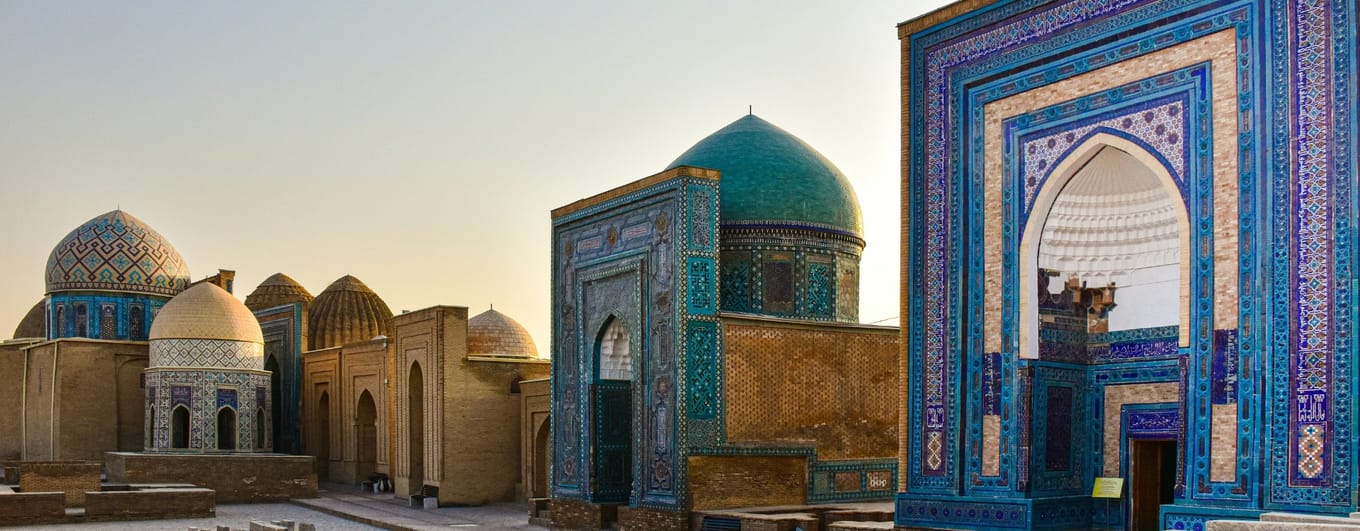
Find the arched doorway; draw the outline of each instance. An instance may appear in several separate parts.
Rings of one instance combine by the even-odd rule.
[[[373,398],[368,390],[364,390],[359,398],[356,410],[357,473],[357,480],[361,481],[365,480],[374,473],[377,456],[377,445],[376,406]]]
[[[171,447],[175,449],[187,449],[189,446],[189,411],[187,407],[181,405],[175,407],[172,412],[171,433]]]
[[[318,480],[329,480],[329,459],[331,441],[330,434],[330,412],[329,395],[328,391],[323,391],[318,400],[317,422],[318,432],[315,436],[316,446],[315,454]]]
[[[1045,304],[1056,310],[1066,289],[1068,301],[1080,303],[1095,311],[1096,326],[1106,326],[1105,331],[1177,325],[1178,346],[1188,347],[1190,311],[1189,272],[1190,229],[1187,211],[1176,181],[1157,158],[1135,142],[1101,132],[1088,139],[1057,164],[1036,195],[1020,240],[1020,358],[1040,359],[1040,323]]]
[[[1115,403],[1122,407],[1153,400],[1151,389],[1120,385],[1119,395],[1107,395],[1108,388],[1084,377],[1092,366],[1175,359],[1189,338],[1189,220],[1181,190],[1165,166],[1138,144],[1107,134],[1098,134],[1060,162],[1038,194],[1023,233],[1021,251],[1022,299],[1031,303],[1022,307],[1022,355],[1047,362],[1036,370],[1031,390],[1034,415],[1044,423],[1033,439],[1038,474],[1054,477],[1090,477],[1080,464],[1088,459],[1080,439],[1099,432],[1105,448],[1121,448],[1106,461],[1123,465],[1099,464],[1096,475],[1130,477],[1129,498],[1121,507],[1127,529],[1159,529],[1159,506],[1170,503],[1177,479],[1175,434],[1158,433],[1156,438],[1132,440],[1132,422],[1106,396],[1126,396]],[[1106,409],[1087,412],[1082,404],[1092,403],[1088,393],[1096,393]]]
[[[408,457],[407,470],[409,494],[416,495],[420,494],[424,481],[424,452],[423,375],[419,362],[412,362],[409,374],[407,390],[408,420]]]
[[[540,425],[534,438],[533,453],[534,451],[531,489],[530,498],[549,498],[548,483],[548,462],[550,449],[549,444],[550,419],[544,419]]]
[[[592,453],[595,484],[590,499],[597,503],[627,503],[632,490],[632,438],[631,434],[632,416],[632,393],[631,386],[633,375],[630,335],[622,320],[611,317],[602,326],[595,344],[597,376],[592,386],[591,421],[594,449]]]
[[[218,410],[216,427],[217,429],[217,447],[219,450],[234,451],[237,447],[237,416],[235,410],[230,407],[224,407]]]
[[[280,367],[277,357],[271,354],[266,358],[264,369],[270,373],[270,403],[271,420],[272,448],[277,452],[291,451],[283,446],[281,439],[282,429],[282,382]]]
[[[255,412],[254,426],[255,432],[255,450],[260,451],[266,448],[265,440],[266,441],[264,409],[260,406]]]

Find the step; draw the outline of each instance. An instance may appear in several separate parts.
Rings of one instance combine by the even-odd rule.
[[[1205,531],[1360,531],[1360,525],[1310,523],[1257,521],[1229,520],[1211,520],[1205,524]]]
[[[1283,522],[1306,523],[1330,524],[1339,525],[1360,525],[1360,521],[1354,518],[1302,513],[1276,512],[1268,512],[1260,515],[1260,521],[1267,522]]]

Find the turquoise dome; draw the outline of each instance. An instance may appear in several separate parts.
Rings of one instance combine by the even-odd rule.
[[[724,226],[774,224],[835,232],[863,238],[860,206],[852,186],[839,169],[821,154],[796,136],[754,115],[746,115],[700,141],[670,164],[667,169],[679,166],[691,166],[719,170],[721,174],[720,187],[720,221]]]

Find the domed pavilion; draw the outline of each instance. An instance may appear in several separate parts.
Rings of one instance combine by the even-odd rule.
[[[268,431],[270,411],[270,374],[263,370],[263,337],[257,319],[241,302],[215,284],[201,283],[183,292],[165,305],[150,331],[150,361],[145,374],[149,433],[145,449],[150,452],[246,452],[269,451],[272,445]]]

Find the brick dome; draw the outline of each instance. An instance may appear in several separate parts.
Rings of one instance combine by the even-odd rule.
[[[501,356],[531,358],[538,358],[538,351],[530,334],[515,320],[493,309],[490,309],[469,319],[467,347],[469,356]]]
[[[308,315],[309,350],[334,347],[358,341],[366,341],[378,336],[390,336],[393,314],[385,302],[365,284],[353,276],[347,275],[335,281],[312,300]]]
[[[13,338],[47,338],[46,315],[47,306],[45,297],[34,305],[21,321],[14,332]]]
[[[245,298],[245,305],[253,311],[298,302],[305,304],[312,302],[314,298],[303,286],[287,275],[282,273],[275,273],[267,278]]]

